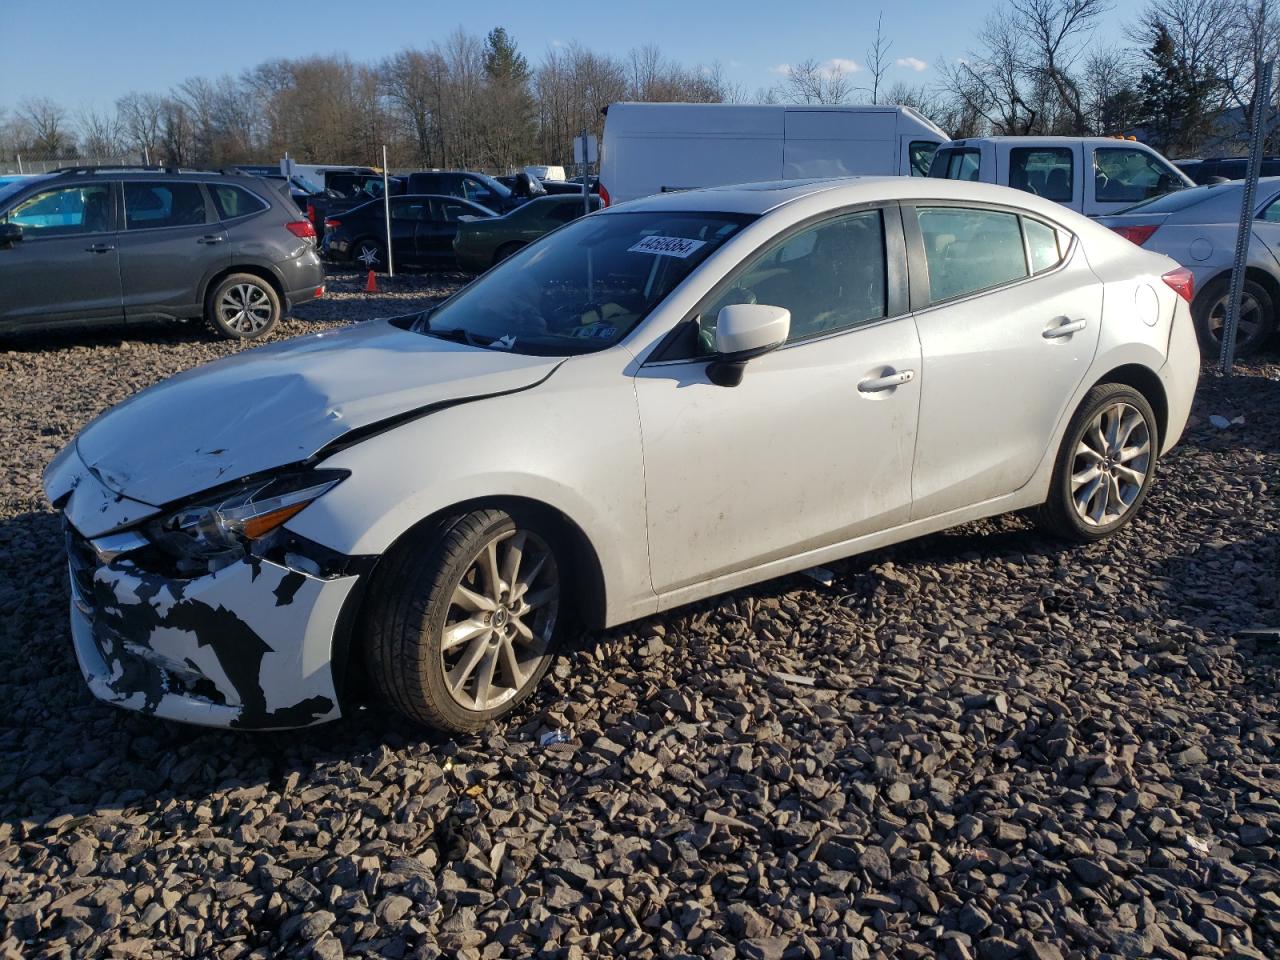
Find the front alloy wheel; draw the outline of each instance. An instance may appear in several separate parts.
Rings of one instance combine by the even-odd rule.
[[[518,517],[503,510],[487,509],[456,517],[410,534],[385,557],[375,572],[364,614],[364,653],[370,679],[384,700],[411,720],[452,732],[474,732],[526,699],[548,669],[562,630],[563,589],[561,555],[555,532],[536,517]]]
[[[558,569],[550,547],[533,531],[518,529],[494,535],[477,553],[453,590],[440,644],[442,666],[452,698],[465,710],[492,711],[516,697],[542,665],[555,628],[560,596]]]
[[[281,300],[274,288],[260,277],[249,274],[234,274],[225,278],[209,293],[206,309],[207,319],[216,332],[227,338],[247,340],[263,337],[275,327],[281,317]]]

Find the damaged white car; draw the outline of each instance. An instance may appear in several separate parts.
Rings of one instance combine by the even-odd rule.
[[[1199,373],[1187,271],[1048,201],[998,187],[940,180],[893,178],[760,184],[662,195],[590,215],[534,243],[433,310],[257,348],[185,373],[142,392],[91,423],[47,468],[45,492],[66,517],[75,651],[93,694],[116,705],[182,721],[250,728],[295,727],[332,719],[363,689],[417,721],[454,731],[474,730],[526,699],[542,676],[570,619],[600,629],[737,587],[988,515],[1035,506],[1048,527],[1075,540],[1099,539],[1130,522],[1150,487],[1158,458],[1180,438]]]

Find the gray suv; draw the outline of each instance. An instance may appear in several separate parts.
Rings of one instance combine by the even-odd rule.
[[[0,186],[0,332],[89,324],[204,317],[219,334],[234,339],[253,339],[267,334],[292,305],[324,295],[324,272],[317,253],[314,229],[287,197],[264,180],[243,175],[164,168],[69,168]]]

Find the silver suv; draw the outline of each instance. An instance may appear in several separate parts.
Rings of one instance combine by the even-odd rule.
[[[204,318],[221,336],[250,340],[267,334],[292,305],[324,295],[324,272],[317,253],[314,229],[287,197],[264,180],[239,174],[163,168],[96,168],[76,167],[0,186],[0,324],[2,332],[74,325],[169,319]]]

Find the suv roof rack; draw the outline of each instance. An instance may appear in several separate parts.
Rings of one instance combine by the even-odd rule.
[[[232,168],[207,168],[160,165],[129,165],[97,165],[69,166],[49,171],[53,174],[108,174],[142,172],[149,172],[171,174],[196,174],[245,175],[242,171]]]

